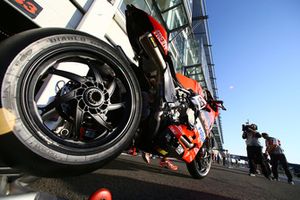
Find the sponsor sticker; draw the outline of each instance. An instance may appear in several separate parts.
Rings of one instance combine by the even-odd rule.
[[[201,123],[199,119],[197,119],[196,122],[196,127],[199,133],[200,138],[201,142],[204,142],[205,138],[206,138],[205,133],[202,127]]]
[[[33,19],[37,17],[40,12],[41,12],[43,8],[37,3],[33,0],[7,0],[10,2],[22,11],[27,15]]]

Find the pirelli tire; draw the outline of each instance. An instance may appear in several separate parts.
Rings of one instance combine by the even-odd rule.
[[[94,37],[80,31],[56,28],[42,28],[31,30],[17,34],[0,43],[0,81],[1,87],[0,106],[0,143],[1,159],[9,165],[34,175],[47,177],[77,175],[95,170],[118,156],[129,144],[139,124],[141,113],[141,91],[136,77],[133,71],[124,59],[108,44]]]

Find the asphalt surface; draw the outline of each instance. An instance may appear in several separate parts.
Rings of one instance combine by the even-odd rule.
[[[239,168],[229,168],[214,164],[208,176],[200,180],[193,179],[189,174],[183,162],[175,162],[179,167],[179,171],[171,171],[158,166],[159,159],[151,160],[151,165],[145,164],[140,156],[122,155],[103,168],[92,173],[80,176],[58,179],[42,178],[37,180],[29,185],[31,189],[48,193],[72,200],[79,200],[88,199],[89,195],[100,188],[108,188],[111,192],[114,200],[136,200],[134,199],[143,200],[162,199],[166,200],[185,199],[189,200],[204,199],[214,200],[223,199],[227,200],[232,199],[266,199],[295,200],[300,199],[300,184],[297,180],[295,185],[289,185],[283,177],[280,181],[270,181],[260,175],[253,177],[248,176],[247,169]]]

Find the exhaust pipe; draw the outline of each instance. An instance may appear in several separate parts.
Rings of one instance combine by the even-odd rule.
[[[141,44],[146,53],[150,58],[154,64],[155,65],[161,67],[161,69],[165,70],[166,68],[167,67],[164,59],[155,40],[155,39],[151,33],[146,33],[139,38]]]

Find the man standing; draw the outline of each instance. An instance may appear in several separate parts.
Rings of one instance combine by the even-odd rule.
[[[270,179],[270,172],[266,167],[265,163],[263,162],[262,147],[259,141],[259,137],[260,139],[261,137],[260,133],[257,130],[257,126],[254,124],[250,124],[252,125],[246,124],[248,125],[243,125],[243,131],[242,138],[246,140],[248,161],[250,170],[249,171],[249,176],[255,176],[256,172],[256,164],[260,164],[261,166],[262,172],[264,176],[268,179]]]
[[[272,172],[275,180],[278,180],[278,164],[279,162],[282,166],[288,179],[288,183],[294,185],[293,179],[290,170],[288,169],[288,165],[287,160],[283,152],[283,150],[281,147],[280,140],[277,139],[269,136],[267,133],[262,133],[262,137],[265,139],[266,145],[266,154],[267,152],[270,156],[271,160]]]

